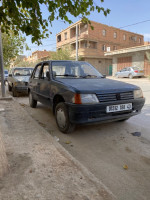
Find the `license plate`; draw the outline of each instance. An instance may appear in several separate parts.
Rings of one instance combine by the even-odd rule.
[[[115,105],[111,105],[106,107],[106,112],[108,113],[112,112],[116,112],[130,110],[132,109],[132,103],[127,103],[129,104],[123,104]]]
[[[142,69],[140,72],[141,73],[143,73]]]

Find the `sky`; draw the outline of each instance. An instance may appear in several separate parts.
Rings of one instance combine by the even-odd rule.
[[[140,34],[144,35],[144,40],[146,41],[150,41],[150,1],[148,0],[106,0],[102,3],[98,0],[94,0],[95,4],[96,4],[105,8],[109,8],[111,10],[110,14],[106,17],[102,13],[92,12],[88,18],[93,21],[94,21],[111,26],[118,28],[124,27],[122,29]],[[26,42],[31,50],[29,51],[25,51],[24,49],[24,55],[29,56],[31,55],[33,51],[40,50],[48,50],[55,51],[56,49],[56,34],[58,33],[69,26],[69,24],[67,23],[63,23],[60,19],[59,21],[55,20],[52,24],[52,27],[49,27],[49,31],[51,31],[52,35],[47,39],[42,40],[43,45],[38,46],[35,44],[31,42],[31,37],[26,37]],[[42,11],[44,19],[45,18],[47,18],[49,14],[45,6],[41,6]],[[68,15],[69,17],[73,22],[74,23],[81,19],[78,17],[74,17],[70,15]],[[137,24],[135,25],[129,26],[127,25],[132,25],[130,24]],[[145,22],[142,21],[147,21]],[[141,23],[138,22],[143,22]]]

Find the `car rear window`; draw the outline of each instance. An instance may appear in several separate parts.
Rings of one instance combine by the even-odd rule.
[[[139,70],[139,67],[132,67],[134,71],[135,70]]]

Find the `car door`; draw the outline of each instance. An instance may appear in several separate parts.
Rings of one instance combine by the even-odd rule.
[[[37,64],[33,71],[33,72],[29,81],[29,86],[34,98],[34,99],[39,100],[39,80],[42,64],[43,63],[38,63],[40,64]]]
[[[121,78],[126,77],[126,68],[122,69],[122,70],[120,74],[120,77],[123,77]]]
[[[39,80],[39,89],[40,101],[44,104],[48,106],[51,106],[52,104],[50,97],[51,86],[50,71],[50,66],[48,62],[44,62],[41,69]]]
[[[126,71],[126,77],[129,77],[129,75],[131,71],[130,67],[128,67]]]

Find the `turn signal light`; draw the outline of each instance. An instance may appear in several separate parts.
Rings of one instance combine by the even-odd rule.
[[[74,103],[77,104],[82,104],[81,99],[81,98],[80,94],[77,94],[76,92],[74,99],[75,100]]]

